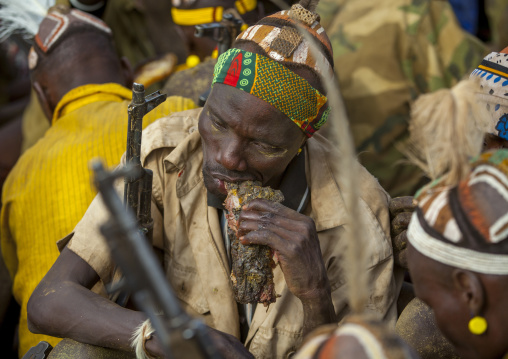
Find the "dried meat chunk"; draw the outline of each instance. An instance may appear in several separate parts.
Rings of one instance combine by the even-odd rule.
[[[231,241],[232,270],[231,275],[231,279],[236,301],[241,304],[254,303],[263,303],[265,307],[271,303],[275,302],[277,296],[275,292],[273,277],[273,269],[275,266],[273,259],[273,252],[268,246],[262,245],[245,245],[241,244],[237,237],[237,232],[238,228],[237,223],[242,207],[254,199],[261,198],[276,202],[282,202],[284,198],[282,192],[268,187],[262,187],[260,182],[254,181],[248,181],[240,183],[226,183],[226,188],[229,192],[224,204],[227,211],[226,217],[228,222],[228,235]]]

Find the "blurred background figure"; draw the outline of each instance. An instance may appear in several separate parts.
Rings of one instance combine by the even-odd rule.
[[[424,189],[415,196],[419,203],[408,228],[408,263],[417,296],[432,308],[439,328],[454,346],[461,358],[475,358],[490,359],[505,358],[508,353],[508,313],[505,304],[508,299],[508,224],[507,220],[508,206],[508,149],[483,153],[469,166],[466,162],[465,167],[471,167],[469,174],[458,178],[455,184],[448,177]]]
[[[323,15],[323,24],[330,35],[339,82],[346,106],[360,161],[379,180],[381,184],[392,196],[411,195],[423,184],[422,173],[415,167],[400,163],[405,157],[396,147],[408,137],[409,104],[420,95],[453,85],[472,70],[486,53],[485,44],[461,28],[448,1],[428,0],[364,0],[360,1],[346,0],[321,0],[318,11]]]
[[[19,320],[19,356],[43,339],[55,345],[59,339],[29,333],[27,325],[26,304],[33,290],[59,255],[56,242],[72,231],[85,212],[96,193],[91,183],[88,162],[95,157],[103,158],[108,167],[117,165],[126,148],[127,128],[127,107],[131,100],[132,70],[126,57],[119,58],[114,46],[111,29],[101,20],[78,10],[72,10],[64,5],[57,5],[43,18],[28,57],[33,88],[45,120],[52,125],[37,142],[22,155],[8,177],[3,188],[0,235],[2,255],[13,281],[13,294],[21,309]],[[196,107],[191,100],[172,96],[145,117],[143,123],[144,127],[162,116]]]
[[[377,358],[398,359],[418,359],[418,357],[411,347],[407,344],[389,327],[378,320],[364,316],[350,316],[342,322],[340,327],[334,326],[328,326],[317,330],[311,335],[306,340],[299,352],[295,355],[295,359],[373,359]]]

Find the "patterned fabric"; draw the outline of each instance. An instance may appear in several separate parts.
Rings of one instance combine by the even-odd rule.
[[[488,112],[491,116],[492,121],[489,127],[488,132],[504,139],[508,141],[508,53],[504,53],[505,49],[502,53],[493,52],[486,56],[478,67],[471,73],[470,77],[479,80],[477,95],[481,103],[484,103]]]
[[[250,41],[255,43],[261,47],[269,57],[276,61],[281,62],[295,63],[307,65],[318,73],[333,74],[332,50],[330,42],[323,27],[319,24],[319,17],[306,14],[299,14],[302,11],[298,5],[294,5],[291,10],[282,11],[267,17],[263,19],[255,25],[250,27],[237,37],[237,41]],[[295,34],[294,27],[298,22],[301,26],[302,22],[295,19],[295,13],[297,10],[300,17],[315,20],[307,25],[306,29],[318,43],[322,45],[321,60],[326,65],[324,69],[319,68],[317,59],[312,54],[309,50],[308,43]],[[289,47],[291,50],[286,52]]]
[[[508,242],[508,149],[483,153],[472,164],[472,173],[453,188],[442,186],[437,182],[417,195],[418,206],[409,225],[407,237],[414,248],[423,254],[439,262],[452,266],[487,274],[508,275],[508,256],[506,243]]]
[[[450,88],[473,70],[487,53],[484,44],[461,28],[448,1],[433,0],[321,0],[318,6],[318,12],[321,16],[321,24],[325,29],[333,47],[335,70],[345,104],[360,162],[379,180],[381,184],[392,196],[411,195],[421,186],[422,172],[415,166],[407,165],[404,156],[398,149],[398,143],[402,143],[407,139],[410,104],[420,95],[444,88]],[[327,125],[320,130],[326,136]]]
[[[32,346],[44,339],[55,346],[59,339],[30,333],[28,329],[26,305],[33,290],[55,261],[59,253],[55,242],[69,234],[82,217],[96,193],[91,182],[91,174],[88,163],[92,158],[101,157],[108,167],[117,165],[125,150],[127,131],[127,107],[131,100],[131,91],[117,84],[80,86],[67,93],[57,105],[52,125],[41,139],[21,156],[3,186],[0,234],[2,255],[13,279],[13,295],[22,308],[19,325],[20,357]],[[171,97],[147,115],[143,121],[143,127],[170,113],[196,107],[192,101],[178,97]]]
[[[311,86],[307,81],[276,61],[261,55],[239,49],[233,48],[220,56],[215,67],[213,84],[220,83],[234,87],[253,95],[272,105],[287,116],[310,137],[326,122],[330,109],[327,105],[327,98]]]
[[[395,333],[388,325],[374,318],[363,315],[352,315],[345,318],[339,327],[332,325],[326,326],[316,330],[314,334],[310,334],[308,339],[295,355],[293,359],[318,359],[363,357],[374,359],[409,359],[414,358],[408,345],[399,337]],[[354,338],[356,342],[354,345],[349,338]],[[345,345],[348,341],[350,345]]]

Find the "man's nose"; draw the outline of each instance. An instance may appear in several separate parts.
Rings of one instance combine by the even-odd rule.
[[[245,171],[247,168],[247,164],[244,157],[244,147],[239,141],[233,140],[229,140],[225,141],[221,141],[219,152],[217,150],[216,161],[220,164],[225,168],[229,170],[238,171]]]

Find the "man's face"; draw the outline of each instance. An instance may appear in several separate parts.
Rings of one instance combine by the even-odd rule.
[[[460,295],[459,291],[455,290],[452,283],[451,275],[447,272],[443,273],[441,269],[444,268],[434,261],[420,254],[412,245],[408,243],[407,253],[408,257],[408,265],[416,296],[428,305],[433,310],[437,326],[443,334],[454,346],[458,354],[463,358],[474,358],[475,354],[468,340],[470,336],[467,328],[470,317],[469,309],[463,306],[463,302],[459,299]]]
[[[287,166],[297,153],[299,148],[304,142],[306,138],[302,130],[288,118],[272,106],[258,98],[235,88],[221,84],[215,84],[199,119],[199,130],[203,143],[203,174],[205,185],[210,192],[224,199],[227,193],[223,182],[238,182],[248,180],[258,180],[265,186],[277,188]]]

